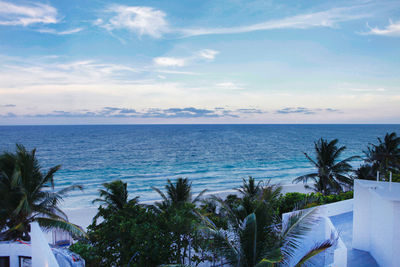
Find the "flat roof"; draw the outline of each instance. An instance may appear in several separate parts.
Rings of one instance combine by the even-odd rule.
[[[380,197],[380,198],[391,201],[400,201],[400,183],[394,182],[379,181],[365,180],[355,179],[354,182],[365,188],[368,188],[370,192],[374,193]]]

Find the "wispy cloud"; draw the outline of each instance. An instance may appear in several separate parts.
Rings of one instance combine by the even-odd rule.
[[[218,83],[215,85],[219,88],[233,90],[238,90],[243,89],[243,87],[233,82],[220,82],[222,83]]]
[[[156,38],[161,38],[165,33],[186,37],[204,35],[227,34],[234,34],[265,30],[288,29],[306,29],[320,27],[328,27],[332,28],[337,27],[340,22],[355,20],[372,16],[371,14],[361,11],[359,6],[334,8],[328,10],[297,15],[280,19],[264,21],[259,23],[244,26],[224,27],[219,28],[215,27],[206,28],[196,27],[191,28],[187,27],[180,28],[171,26],[166,19],[166,13],[158,9],[144,6],[134,6],[114,5],[107,9],[108,13],[113,14],[111,18],[99,18],[94,21],[93,25],[99,26],[111,31],[119,29],[125,29],[140,35],[138,36],[147,35]],[[212,59],[215,55],[203,51],[203,56]]]
[[[5,105],[0,105],[0,107],[11,108],[16,107],[16,105],[14,104],[3,104]]]
[[[156,38],[160,38],[165,32],[168,32],[168,24],[165,18],[167,16],[163,11],[155,9],[151,7],[137,6],[114,5],[105,11],[113,15],[107,19],[99,19],[95,21],[96,25],[103,27],[110,31],[123,29],[128,30],[139,35],[139,36],[146,35]]]
[[[353,91],[358,92],[384,92],[387,90],[384,88],[352,88],[349,90]]]
[[[93,78],[95,82],[100,80],[109,79],[113,80],[127,74],[132,74],[132,72],[140,72],[136,68],[126,65],[110,63],[104,63],[93,60],[69,61],[65,62],[60,60],[56,57],[45,60],[33,59],[11,58],[5,61],[0,60],[0,65],[3,69],[3,75],[0,75],[0,80],[5,86],[9,82],[13,84],[18,81],[19,84],[25,84],[19,78],[20,76],[29,77],[25,82],[34,84],[41,81],[45,84],[50,83],[75,83],[85,81],[89,81]]]
[[[210,49],[204,49],[193,53],[193,55],[188,57],[157,57],[153,59],[153,61],[156,66],[165,67],[182,67],[189,64],[189,63],[200,60],[213,61],[215,58],[218,53],[219,55],[219,51],[214,50]]]
[[[49,5],[40,3],[31,3],[24,5],[18,5],[10,2],[0,1],[0,25],[21,26],[26,26],[34,24],[53,24],[59,22],[57,15],[57,9]]]
[[[341,112],[337,109],[331,108],[327,108],[321,109],[322,108],[317,108],[311,109],[313,108],[299,107],[287,107],[275,111],[276,114],[298,114],[311,115],[324,112]]]
[[[377,35],[395,37],[400,37],[400,20],[396,22],[389,21],[389,25],[388,25],[382,29],[381,29],[377,27],[370,27],[367,23],[367,26],[370,30],[367,32],[362,33],[360,34],[371,35]]]
[[[267,21],[251,25],[234,27],[216,28],[184,28],[179,30],[185,37],[202,35],[223,34],[233,34],[242,33],[265,30],[286,29],[305,29],[319,27],[336,27],[341,22],[355,20],[372,16],[369,14],[360,12],[356,7],[346,7],[344,8],[334,8],[324,11],[298,15],[281,19]]]
[[[210,60],[214,60],[217,54],[219,54],[219,51],[214,50],[210,49],[205,49],[198,51],[197,54],[199,58],[207,59]]]
[[[53,34],[58,35],[68,35],[80,32],[84,30],[84,28],[82,27],[77,27],[79,28],[75,28],[67,30],[62,31],[58,31],[54,29],[49,29],[45,28],[43,29],[39,29],[36,31],[43,33]]]

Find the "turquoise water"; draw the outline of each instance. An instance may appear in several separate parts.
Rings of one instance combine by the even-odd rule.
[[[313,153],[313,142],[321,137],[329,139],[338,138],[340,145],[348,146],[343,156],[361,155],[369,143],[376,142],[376,137],[382,136],[389,131],[400,133],[400,125],[84,125],[80,126],[0,126],[0,151],[13,151],[16,143],[21,143],[30,148],[37,147],[37,154],[44,169],[61,163],[62,169],[56,174],[56,185],[60,188],[76,182],[85,186],[84,192],[73,192],[65,201],[65,207],[81,208],[91,206],[91,201],[96,195],[102,183],[116,179],[121,179],[127,182],[131,196],[139,195],[141,200],[153,200],[159,197],[152,191],[151,186],[164,187],[167,178],[188,177],[193,181],[194,193],[206,188],[212,191],[228,190],[240,185],[242,178],[250,175],[259,179],[270,178],[277,182],[290,183],[292,179],[310,171],[312,167],[304,157],[303,152]],[[354,166],[358,166],[360,162],[354,162]]]

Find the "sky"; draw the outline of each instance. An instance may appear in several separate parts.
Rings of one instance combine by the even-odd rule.
[[[248,0],[134,1],[78,0],[6,1],[0,0],[0,124],[84,124],[183,123],[400,123],[400,1],[324,1],[318,0],[290,1]]]

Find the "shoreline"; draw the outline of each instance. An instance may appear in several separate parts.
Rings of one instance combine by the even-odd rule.
[[[82,227],[86,231],[87,228],[92,222],[93,217],[97,214],[98,207],[77,208],[73,208],[65,209],[63,211],[67,214],[69,221]],[[282,194],[293,192],[306,193],[310,193],[313,191],[305,188],[303,183],[298,184],[280,184],[282,187]],[[231,189],[232,190],[217,191],[211,192],[213,191],[207,192],[203,195],[204,197],[214,195],[224,198],[230,194],[237,194],[238,191]],[[160,201],[160,199],[156,200],[144,201],[140,203],[151,204],[155,202]]]

